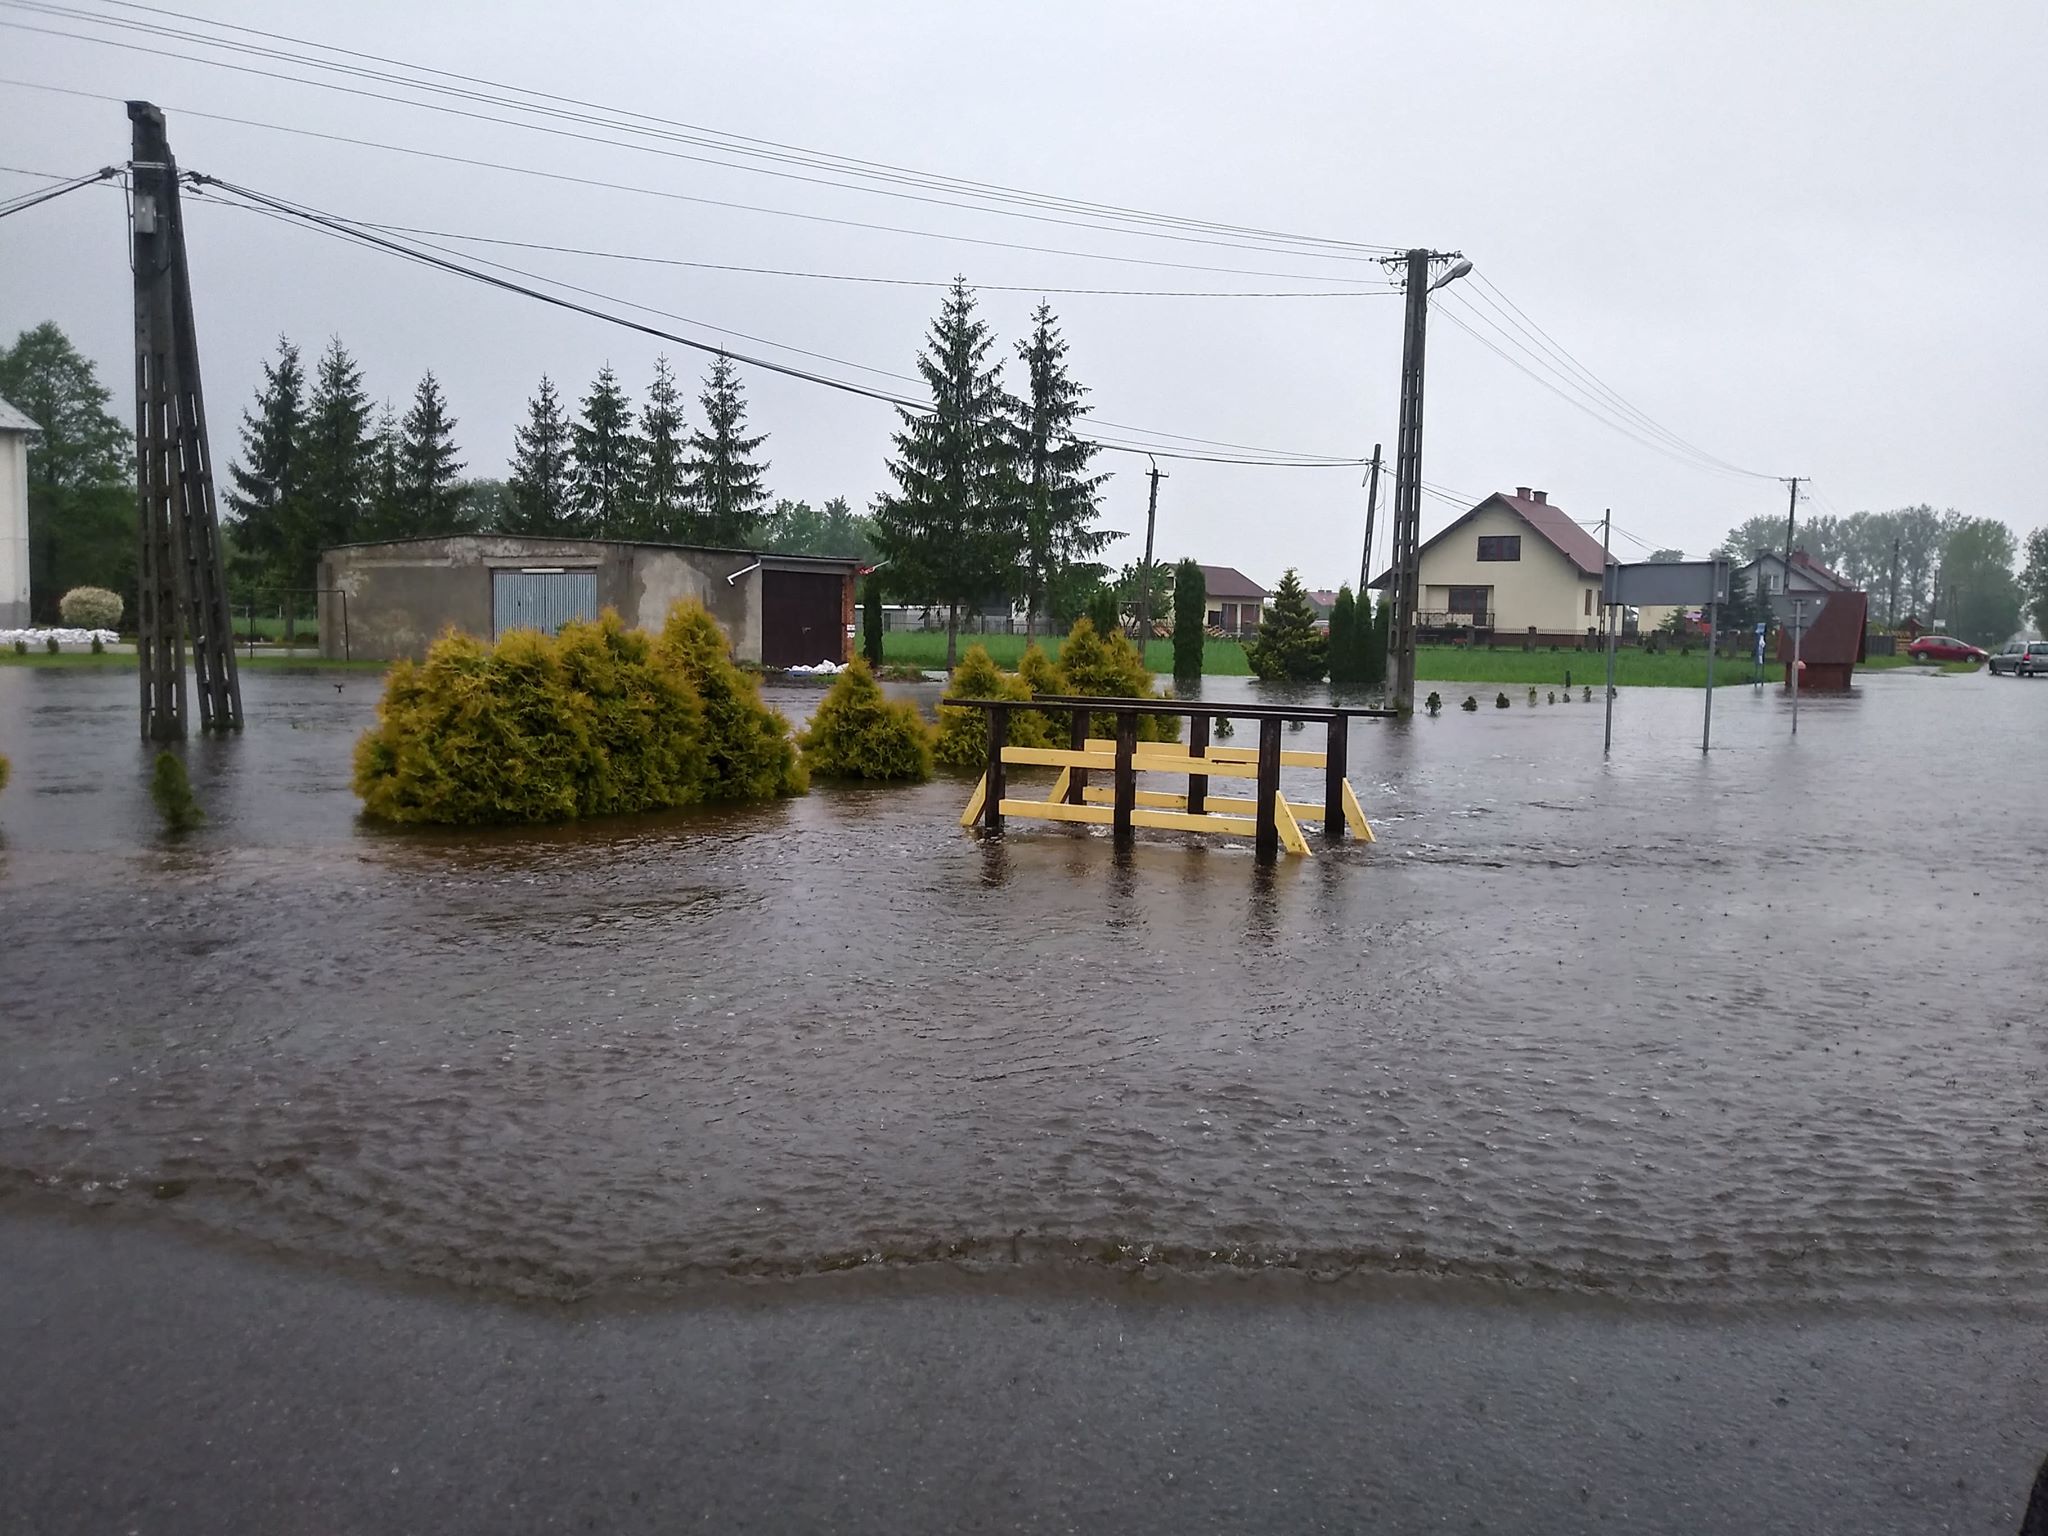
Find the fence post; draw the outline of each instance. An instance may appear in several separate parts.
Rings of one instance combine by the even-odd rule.
[[[1349,717],[1339,713],[1326,723],[1326,775],[1323,835],[1328,841],[1341,841],[1346,830],[1343,801],[1343,792],[1347,769]]]
[[[1278,716],[1260,719],[1260,731],[1255,814],[1255,857],[1257,862],[1269,864],[1276,860],[1279,847],[1275,798],[1279,792],[1282,720]]]
[[[1211,718],[1203,713],[1190,717],[1189,738],[1189,754],[1194,757],[1205,757],[1209,744]],[[1190,774],[1188,782],[1187,807],[1190,814],[1204,814],[1206,810],[1206,798],[1209,776],[1205,774]]]
[[[1082,752],[1086,748],[1091,716],[1086,709],[1072,711],[1070,723],[1070,750]],[[1070,771],[1067,804],[1085,804],[1085,791],[1088,769],[1076,767]]]
[[[1132,709],[1123,709],[1116,714],[1116,744],[1114,780],[1113,834],[1120,839],[1130,837],[1133,827],[1132,817],[1135,809],[1136,784],[1134,763],[1138,714]]]
[[[984,828],[987,833],[1001,833],[1003,824],[1001,805],[1006,790],[1003,752],[1007,742],[1008,706],[998,703],[988,709],[988,750],[987,785],[984,809]]]

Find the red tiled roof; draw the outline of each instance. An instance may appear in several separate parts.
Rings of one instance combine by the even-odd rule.
[[[1604,568],[1604,557],[1599,540],[1569,517],[1557,505],[1503,493],[1497,493],[1490,499],[1505,504],[1587,575],[1600,576]]]
[[[1263,599],[1270,595],[1268,591],[1234,568],[1208,565],[1199,565],[1204,578],[1207,598],[1228,600]]]

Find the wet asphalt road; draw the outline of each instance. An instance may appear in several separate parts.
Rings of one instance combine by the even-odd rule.
[[[1232,1286],[976,1293],[866,1277],[777,1284],[726,1299],[628,1308],[483,1303],[457,1293],[378,1284],[211,1247],[102,1216],[0,1221],[0,1528],[26,1536],[96,1533],[617,1532],[1306,1531],[2011,1532],[2048,1434],[2048,1321],[1992,1312],[1871,1318],[1837,1308],[1744,1315],[1468,1293],[1362,1299],[1239,1281]]]

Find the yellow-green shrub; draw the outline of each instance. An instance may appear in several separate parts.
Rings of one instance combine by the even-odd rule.
[[[594,622],[572,622],[551,638],[530,630],[512,630],[492,646],[452,632],[439,639],[422,663],[399,662],[389,675],[377,725],[356,744],[354,783],[368,815],[389,821],[454,825],[534,822],[672,808],[707,799],[761,798],[800,790],[803,778],[783,719],[761,703],[756,686],[726,658],[723,635],[700,606],[679,603],[659,641],[625,627],[609,609]]]
[[[1076,622],[1063,645],[1058,668],[1068,694],[1091,697],[1153,697],[1152,676],[1136,646],[1119,631],[1103,637],[1086,616]],[[1181,728],[1178,715],[1141,715],[1136,736],[1142,741],[1178,741]],[[1104,712],[1091,717],[1090,734],[1094,737],[1111,737],[1115,734],[1114,717]]]
[[[913,703],[887,700],[866,661],[858,658],[843,671],[821,701],[808,727],[797,737],[805,763],[811,772],[829,777],[880,781],[895,780],[924,781],[933,771],[932,732]]]
[[[672,607],[655,650],[680,668],[701,699],[710,769],[703,797],[709,800],[754,800],[803,794],[808,778],[789,735],[788,720],[761,700],[757,680],[740,670],[730,658],[724,633],[700,604],[684,600]]]
[[[0,791],[4,791],[11,777],[11,763],[4,755],[0,755]]]
[[[941,707],[935,753],[937,763],[948,768],[980,773],[987,765],[987,714],[984,710]],[[976,644],[963,656],[946,683],[947,697],[1009,700],[1029,704],[1033,692],[1018,675],[1002,673],[982,645]],[[1051,743],[1043,715],[1031,710],[1014,710],[1009,719],[1007,741],[1018,746],[1045,746]]]
[[[1020,660],[1017,674],[1033,696],[1063,694],[1068,692],[1066,678],[1059,667],[1035,641],[1028,645]],[[1061,710],[1035,711],[1049,739],[1061,745],[1066,745],[1069,726],[1069,712]]]

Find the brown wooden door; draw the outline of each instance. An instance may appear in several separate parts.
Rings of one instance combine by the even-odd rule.
[[[764,570],[762,574],[762,665],[769,667],[786,667],[844,660],[843,576],[834,573]]]

